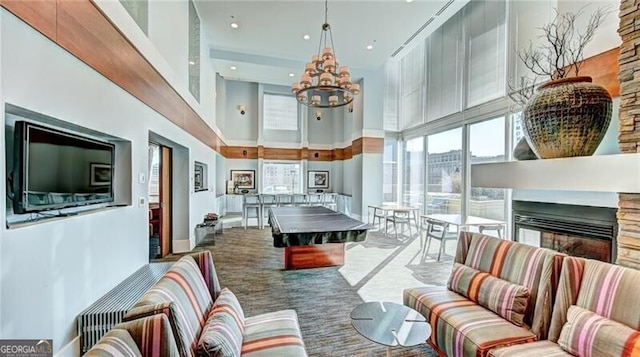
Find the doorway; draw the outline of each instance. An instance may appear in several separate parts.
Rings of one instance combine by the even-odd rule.
[[[149,142],[149,210],[150,250],[149,259],[166,257],[173,250],[171,245],[172,239],[171,235],[172,227],[172,189],[171,175],[172,169],[172,148],[152,142]]]

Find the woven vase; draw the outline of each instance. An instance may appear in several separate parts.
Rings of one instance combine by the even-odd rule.
[[[599,85],[592,83],[591,77],[572,77],[550,81],[540,85],[525,107],[522,121],[524,134],[532,150],[540,159],[592,155],[595,151],[603,138],[610,123],[612,110],[612,99],[606,89]]]

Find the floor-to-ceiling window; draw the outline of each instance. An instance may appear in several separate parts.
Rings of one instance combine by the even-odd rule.
[[[463,187],[462,177],[463,173],[462,156],[462,127],[449,130],[427,136],[427,201],[426,214],[442,213],[457,214],[461,213],[461,195]]]
[[[489,162],[505,161],[505,155],[506,138],[505,127],[505,117],[500,117],[469,125],[469,152],[471,164]],[[479,187],[471,187],[469,206],[469,215],[500,220],[505,220],[505,190]]]
[[[423,207],[424,191],[424,137],[419,137],[406,141],[404,147],[403,192],[402,204],[409,205],[416,207]]]
[[[398,202],[398,141],[394,139],[392,140],[385,140],[385,143],[383,157],[383,202]]]
[[[296,162],[265,161],[263,165],[262,180],[262,193],[298,193],[302,192],[301,187],[301,164]]]

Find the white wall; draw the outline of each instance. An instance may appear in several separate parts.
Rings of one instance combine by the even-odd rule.
[[[249,82],[231,81],[226,81],[225,89],[226,103],[225,122],[226,120],[224,135],[226,140],[247,141],[258,142],[258,84]],[[245,115],[241,115],[238,109],[238,105],[244,105],[246,111]]]
[[[103,210],[88,214],[53,220],[13,229],[1,228],[0,253],[0,338],[54,338],[54,351],[67,355],[77,354],[77,344],[67,345],[75,340],[77,314],[134,271],[148,260],[148,206],[137,206],[138,197],[148,201],[147,185],[136,182],[139,173],[148,173],[147,147],[150,130],[187,148],[189,155],[184,174],[187,182],[192,181],[194,159],[214,167],[214,152],[145,105],[19,20],[5,10],[0,10],[1,33],[0,56],[1,103],[9,103],[81,126],[131,141],[131,164],[134,181],[130,183],[135,204],[127,207]],[[202,215],[212,210],[216,192],[209,191],[188,196],[188,228],[201,221]],[[4,143],[4,125],[1,125],[0,140]],[[6,195],[5,185],[0,185],[0,194]],[[6,170],[2,164],[0,175],[5,178]],[[0,218],[6,219],[6,211],[3,207]]]

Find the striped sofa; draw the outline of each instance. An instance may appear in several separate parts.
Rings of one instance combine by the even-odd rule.
[[[548,339],[522,345],[500,348],[490,351],[490,357],[517,357],[540,356],[550,357],[569,356],[640,356],[640,271],[598,261],[572,257],[566,257],[564,261],[550,327]]]
[[[439,353],[449,356],[487,356],[492,348],[536,341],[547,337],[554,299],[564,255],[548,249],[538,248],[477,233],[460,232],[454,266],[447,286],[432,286],[405,289],[403,293],[404,304],[422,313],[430,323],[432,332],[429,342]]]
[[[227,289],[221,289],[210,252],[204,251],[184,256],[172,266],[166,274],[152,287],[148,290],[124,317],[125,322],[116,326],[97,343],[86,355],[91,356],[194,356],[199,355],[265,357],[276,356],[307,356],[295,310],[284,310],[246,318],[235,295]]]

